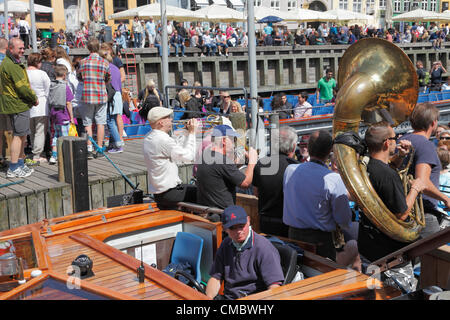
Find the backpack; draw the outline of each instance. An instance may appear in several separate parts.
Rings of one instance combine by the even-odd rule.
[[[22,34],[26,34],[27,32],[26,27],[24,26],[20,26],[19,29],[19,33]]]
[[[194,275],[193,273],[193,269],[189,262],[185,262],[183,263],[171,263],[163,269],[163,272],[167,274],[172,277],[176,277],[175,276],[176,271],[184,271],[189,274]],[[178,280],[188,285],[189,281],[189,280],[182,276],[180,276]]]
[[[428,85],[430,81],[430,73],[426,71],[424,74],[425,74],[423,81],[424,86],[425,85]]]
[[[114,96],[116,92],[116,90],[112,87],[111,82],[108,82],[106,85],[107,94],[108,98],[108,103],[112,103],[114,99]]]

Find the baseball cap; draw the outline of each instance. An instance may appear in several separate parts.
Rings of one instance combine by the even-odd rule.
[[[233,205],[224,209],[222,216],[222,221],[224,229],[228,229],[235,225],[242,224],[246,224],[247,222],[247,213],[241,206]]]
[[[228,136],[231,137],[239,137],[241,136],[230,127],[231,126],[225,125],[218,125],[213,128],[213,130],[211,136],[216,137]]]
[[[153,123],[172,114],[173,112],[173,110],[168,108],[162,107],[153,107],[149,112],[147,116],[149,123]]]

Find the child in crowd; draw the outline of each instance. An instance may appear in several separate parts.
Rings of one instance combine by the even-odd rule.
[[[54,134],[52,138],[52,155],[49,161],[50,164],[55,164],[57,160],[57,141],[58,137],[69,135],[69,128],[71,123],[74,123],[72,106],[71,102],[74,97],[66,81],[66,76],[68,71],[66,67],[62,65],[55,65],[55,73],[56,79],[51,83],[49,95],[49,101],[50,119],[54,130]]]

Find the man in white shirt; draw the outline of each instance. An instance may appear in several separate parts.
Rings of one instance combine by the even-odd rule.
[[[168,134],[172,128],[172,110],[164,107],[154,107],[149,112],[147,118],[153,130],[147,136],[144,141],[143,148],[144,158],[148,172],[148,191],[153,194],[160,209],[172,209],[176,208],[176,203],[183,201],[188,202],[196,202],[196,196],[197,188],[193,185],[183,184],[178,174],[178,169],[177,164],[190,163],[194,162],[195,152],[195,132],[199,123],[194,119],[190,119],[187,124],[188,134],[183,146],[179,144]]]
[[[305,92],[301,92],[298,96],[298,102],[295,106],[294,111],[294,118],[296,119],[313,116],[312,115],[312,108],[311,104],[307,102],[308,96],[309,95]]]
[[[21,16],[19,22],[19,29],[20,37],[24,43],[26,49],[29,48],[30,45],[29,36],[30,27],[28,22],[26,21],[24,16]]]
[[[222,54],[222,52],[223,50],[225,54],[228,58],[228,46],[226,42],[226,38],[225,34],[223,34],[221,30],[219,30],[215,38],[217,47],[218,49],[219,56],[223,55]]]

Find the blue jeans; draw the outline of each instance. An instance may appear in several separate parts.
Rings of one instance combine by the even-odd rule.
[[[122,48],[126,49],[127,47],[127,36],[124,34],[121,35],[122,41],[121,40]]]
[[[160,44],[155,43],[154,45],[158,50],[159,55],[162,57],[162,49]],[[168,56],[170,56],[170,50],[168,50]]]
[[[134,47],[136,48],[140,48],[141,44],[141,40],[142,34],[140,33],[134,33]]]
[[[108,106],[107,121],[107,127],[109,131],[110,135],[109,140],[109,146],[118,148],[122,146],[122,143],[121,138],[118,131],[116,120],[116,115],[111,115],[110,111]]]
[[[177,57],[178,53],[178,48],[181,47],[182,55],[184,55],[185,50],[185,46],[182,44],[172,44],[172,45],[175,49],[175,54]]]
[[[209,55],[212,53],[210,52],[212,48],[212,52],[214,55],[217,48],[215,44],[206,44],[205,47],[206,47],[206,51],[207,55]]]

